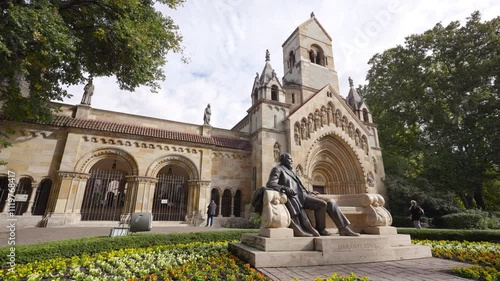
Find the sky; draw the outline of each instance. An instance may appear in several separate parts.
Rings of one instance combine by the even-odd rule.
[[[183,37],[184,54],[191,62],[183,63],[179,54],[169,53],[164,68],[166,79],[160,82],[161,88],[156,94],[146,87],[137,88],[134,92],[120,90],[114,77],[94,77],[95,90],[92,99],[92,108],[101,109],[201,125],[205,107],[210,103],[212,108],[211,125],[219,128],[230,129],[244,117],[251,105],[251,91],[256,72],[261,73],[265,64],[265,53],[267,48],[271,55],[271,64],[279,77],[283,77],[283,63],[282,44],[297,27],[310,18],[312,12],[332,38],[333,52],[340,85],[340,95],[344,97],[348,94],[348,77],[352,77],[355,85],[366,84],[365,78],[369,68],[368,61],[375,54],[404,43],[405,36],[422,33],[440,22],[444,25],[457,20],[463,22],[476,10],[481,12],[483,21],[500,15],[500,1],[494,0],[411,1],[383,0],[354,0],[349,1],[331,0],[186,0],[185,4],[174,11],[160,6],[162,12],[173,19],[178,26]],[[62,101],[69,104],[79,104],[82,97],[84,84],[67,88],[73,96]]]

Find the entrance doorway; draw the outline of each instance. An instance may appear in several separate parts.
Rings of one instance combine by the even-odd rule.
[[[155,188],[152,211],[153,215],[153,220],[158,221],[184,221],[187,213],[188,187],[187,182],[188,178],[186,173],[181,168],[169,166],[161,169],[157,177],[158,181]]]

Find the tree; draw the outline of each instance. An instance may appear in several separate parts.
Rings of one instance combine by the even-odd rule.
[[[96,76],[116,76],[120,88],[131,91],[141,85],[150,86],[153,92],[158,88],[158,80],[164,79],[162,67],[166,62],[165,57],[168,51],[183,53],[181,45],[182,38],[172,19],[155,9],[155,3],[166,4],[171,10],[179,7],[185,0],[84,0],[59,0],[55,1],[43,0],[0,0],[0,98],[1,110],[7,119],[14,120],[30,119],[41,120],[49,120],[53,109],[50,100],[60,100],[70,95],[62,86],[83,83]],[[21,88],[27,85],[30,98],[24,98]]]
[[[444,27],[440,22],[433,28],[421,34],[412,35],[406,38],[404,45],[400,45],[373,56],[369,63],[371,67],[367,75],[368,85],[364,90],[376,121],[379,125],[387,172],[415,179],[422,176],[435,188],[444,191],[449,190],[458,195],[467,208],[477,207],[485,208],[483,192],[485,184],[500,178],[499,162],[500,124],[500,16],[482,23],[480,13],[475,11],[462,27],[457,20]]]

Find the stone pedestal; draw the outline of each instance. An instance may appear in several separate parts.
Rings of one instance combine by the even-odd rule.
[[[243,234],[241,243],[229,243],[229,249],[231,253],[248,262],[255,267],[277,267],[325,265],[389,261],[432,257],[430,246],[412,245],[409,235],[363,235],[359,237],[339,236],[317,237],[273,238],[262,237],[257,234]]]

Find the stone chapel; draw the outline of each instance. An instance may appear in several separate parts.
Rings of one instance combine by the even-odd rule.
[[[297,27],[282,45],[284,76],[280,80],[276,75],[267,51],[263,71],[257,74],[250,92],[251,100],[247,115],[230,130],[213,127],[209,124],[190,124],[92,108],[90,102],[76,105],[64,104],[51,122],[11,122],[0,113],[0,130],[14,129],[15,133],[9,141],[14,145],[1,150],[0,159],[9,163],[0,167],[0,215],[14,214],[19,227],[107,225],[114,226],[134,212],[148,212],[153,214],[153,226],[179,224],[200,225],[205,223],[207,206],[212,199],[217,203],[216,224],[220,226],[243,226],[248,222],[252,209],[250,203],[254,191],[266,184],[271,168],[278,163],[280,152],[290,152],[294,159],[294,169],[308,189],[325,194],[350,194],[373,193],[385,195],[383,160],[378,140],[377,125],[373,123],[369,107],[357,92],[351,79],[347,98],[341,97],[333,53],[332,39],[313,14],[309,19]],[[16,194],[8,194],[9,170],[15,173]],[[7,204],[13,195],[16,204]]]

